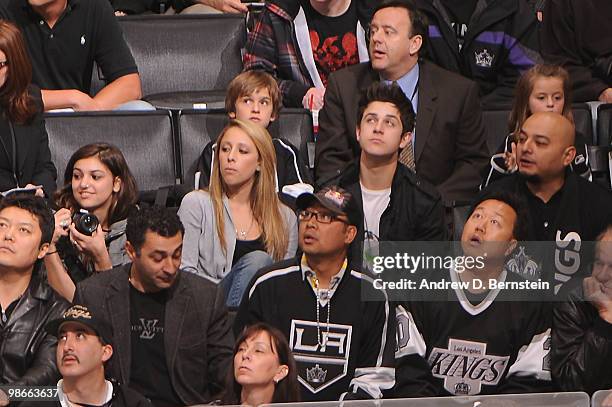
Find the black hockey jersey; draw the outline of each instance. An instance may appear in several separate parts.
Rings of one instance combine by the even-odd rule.
[[[465,395],[540,392],[551,391],[550,358],[550,317],[549,304],[532,302],[504,301],[505,293],[498,289],[489,291],[483,300],[474,305],[462,289],[449,291],[448,301],[411,301],[398,304],[396,308],[397,325],[396,372],[395,397],[427,397],[447,395]],[[514,274],[504,271],[497,281],[513,281],[517,279]],[[455,274],[451,273],[451,280],[459,281]]]
[[[235,320],[234,330],[237,335],[247,325],[261,321],[266,322],[276,327],[286,335],[298,367],[298,380],[301,385],[302,401],[324,401],[328,400],[378,398],[382,397],[382,391],[393,387],[395,378],[393,353],[395,345],[395,316],[384,291],[375,290],[369,277],[346,266],[340,271],[337,286],[332,282],[332,293],[329,301],[319,302],[319,318],[317,318],[317,297],[308,277],[310,272],[304,261],[298,257],[278,263],[260,271],[246,291]],[[362,288],[364,294],[374,301],[362,301]]]

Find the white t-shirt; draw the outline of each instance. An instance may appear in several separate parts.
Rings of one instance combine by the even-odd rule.
[[[362,197],[364,216],[365,240],[378,240],[380,219],[384,211],[387,207],[390,201],[391,188],[380,190],[370,190],[366,188],[361,184]]]

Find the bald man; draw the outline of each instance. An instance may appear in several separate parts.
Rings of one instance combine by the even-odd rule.
[[[562,287],[571,288],[574,277],[586,277],[586,262],[581,253],[582,241],[593,241],[606,226],[612,222],[612,194],[603,188],[584,179],[568,169],[576,153],[574,145],[575,130],[571,122],[561,115],[550,112],[533,113],[524,123],[518,136],[517,147],[518,172],[490,185],[486,191],[497,190],[513,190],[526,199],[531,217],[529,239],[535,241],[554,241],[556,248],[549,250],[555,257],[545,259],[544,267],[536,271],[527,267],[517,271],[526,278],[534,280],[544,278],[551,282],[555,295]]]

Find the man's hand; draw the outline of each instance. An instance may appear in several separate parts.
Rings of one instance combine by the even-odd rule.
[[[1,390],[0,391],[0,406],[8,406],[9,404],[9,399],[5,392]]]
[[[504,154],[504,158],[507,171],[511,173],[517,171],[518,167],[517,165],[516,154],[516,142],[512,142],[511,145],[511,151]]]
[[[322,109],[324,101],[325,88],[316,88],[314,87],[309,89],[303,98],[302,103],[303,107],[307,109],[318,110]],[[310,102],[312,98],[312,103]]]
[[[38,187],[32,184],[27,184],[25,187],[25,188],[36,188],[35,196],[44,198],[44,192],[42,188],[43,187]]]
[[[601,405],[603,407],[612,407],[612,393],[610,393],[603,401]]]
[[[200,3],[214,8],[225,13],[247,13],[248,9],[247,5],[240,2],[240,0],[199,0]]]
[[[599,96],[599,101],[606,103],[612,103],[612,88],[606,88]]]
[[[612,284],[611,280],[601,281],[594,271],[593,276],[584,279],[583,283],[583,287],[586,299],[591,302],[591,303],[599,312],[600,317],[608,323],[612,323]]]
[[[75,111],[88,111],[103,110],[103,109],[94,98],[78,90],[74,89],[73,88],[70,99],[72,107]]]

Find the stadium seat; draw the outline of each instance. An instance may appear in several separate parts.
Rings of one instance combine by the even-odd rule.
[[[608,146],[612,145],[612,104],[603,104],[598,107],[597,122],[598,144],[602,146]]]
[[[245,17],[237,15],[212,14],[210,15],[176,15],[172,16],[152,15],[126,16],[118,19],[126,40],[132,52],[139,70],[144,99],[157,106],[159,101],[162,107],[172,107],[172,96],[176,93],[178,108],[185,107],[185,100],[191,99],[195,102],[217,102],[223,99],[226,86],[242,70],[241,49],[246,41]],[[92,83],[92,94],[96,93],[103,85],[98,70],[94,68]],[[188,107],[194,107],[191,102]]]
[[[589,106],[584,103],[579,104],[574,104],[572,107],[572,111],[575,123],[576,131],[582,133],[586,140],[587,144],[594,144],[594,134],[593,130],[591,112]]]
[[[45,118],[52,158],[58,170],[58,187],[63,186],[63,175],[70,156],[81,146],[96,142],[105,142],[116,145],[123,153],[141,191],[155,190],[160,187],[176,183],[176,167],[174,152],[174,142],[171,116],[168,111],[155,111],[151,112],[98,112],[46,113]]]
[[[220,108],[210,110],[184,110],[179,113],[178,119],[179,142],[181,154],[181,176],[182,182],[190,186],[194,186],[194,175],[198,159],[202,151],[208,142],[216,139],[228,120],[226,112]],[[312,118],[306,109],[281,109],[279,118],[270,125],[269,130],[273,137],[281,137],[286,139],[299,149],[299,159],[304,165],[308,162],[307,143],[313,140],[312,125]]]
[[[508,134],[508,121],[510,114],[510,110],[485,110],[483,113],[483,120],[485,127],[487,142],[491,155],[499,148]],[[572,105],[572,110],[577,131],[582,133],[589,144],[593,144],[593,132],[590,109],[588,105],[582,103]]]

